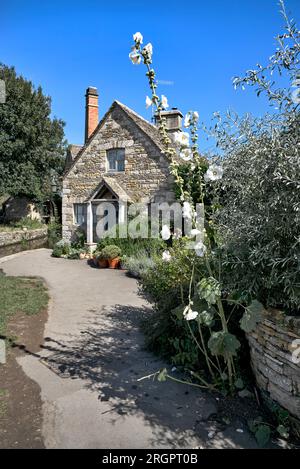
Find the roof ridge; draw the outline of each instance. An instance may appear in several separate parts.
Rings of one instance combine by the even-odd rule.
[[[113,101],[115,102],[125,110],[133,114],[137,117],[142,120],[147,124],[151,126],[153,128],[157,130],[158,130],[156,126],[139,114],[124,104],[117,100]]]

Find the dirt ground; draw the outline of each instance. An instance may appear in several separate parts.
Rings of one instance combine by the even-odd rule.
[[[16,361],[16,357],[28,354],[32,355],[38,352],[43,341],[44,326],[47,319],[47,311],[44,311],[38,315],[29,316],[23,315],[15,315],[8,325],[7,334],[10,343],[7,354],[7,361],[5,365],[0,365],[0,448],[22,448],[26,449],[33,448],[44,448],[44,445],[41,431],[42,425],[42,402],[40,392],[40,387],[26,375]]]

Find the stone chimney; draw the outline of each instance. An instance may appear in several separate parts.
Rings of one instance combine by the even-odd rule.
[[[166,118],[167,131],[171,133],[181,130],[182,126],[182,120],[183,116],[181,112],[176,108],[172,108],[171,110],[161,112],[162,117]],[[157,114],[154,118],[155,120],[155,124],[158,125],[158,118]]]
[[[98,95],[97,88],[93,87],[89,87],[86,91],[86,110],[85,133],[85,144],[97,126],[99,121],[98,110]]]

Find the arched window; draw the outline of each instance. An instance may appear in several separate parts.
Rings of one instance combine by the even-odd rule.
[[[108,171],[115,172],[120,172],[125,171],[125,149],[119,148],[117,149],[111,149],[107,151],[107,161]]]

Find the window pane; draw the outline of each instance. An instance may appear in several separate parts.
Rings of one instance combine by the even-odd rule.
[[[86,223],[86,216],[87,214],[86,209],[86,205],[84,204],[74,204],[74,212],[75,224],[80,225],[80,226]]]
[[[125,149],[113,149],[107,151],[108,166],[108,170],[111,171],[124,171],[125,169]]]

